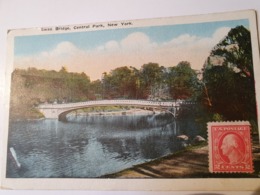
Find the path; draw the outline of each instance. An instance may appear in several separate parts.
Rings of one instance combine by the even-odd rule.
[[[179,177],[183,178],[191,176],[191,168],[193,173],[193,174],[204,173],[208,173],[208,162],[207,164],[208,158],[207,147],[205,146],[198,149],[189,150],[172,155],[147,163],[142,164],[115,174],[108,176],[119,178],[175,178],[173,177],[179,178]],[[196,160],[199,156],[200,162]]]
[[[241,178],[248,177],[260,177],[260,147],[259,143],[255,142],[253,146],[253,153],[255,173],[251,174],[241,173],[242,174],[237,173],[229,174],[215,174],[209,173],[208,168],[208,146],[203,146],[196,148],[186,150],[154,161],[135,166],[129,169],[113,174],[104,176],[110,178],[197,178],[210,177],[221,178],[226,177],[230,178],[241,177]]]

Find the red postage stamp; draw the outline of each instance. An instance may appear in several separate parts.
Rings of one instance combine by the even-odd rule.
[[[255,170],[253,168],[252,156],[252,152],[250,130],[250,123],[245,121],[239,122],[216,122],[208,123],[208,129],[209,151],[209,171],[215,173],[251,173]]]

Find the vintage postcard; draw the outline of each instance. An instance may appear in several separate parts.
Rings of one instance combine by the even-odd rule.
[[[4,151],[2,162],[1,187],[8,189],[76,189],[99,190],[254,190],[260,190],[259,101],[260,97],[260,76],[259,45],[255,10],[248,10],[235,12],[193,16],[112,22],[12,30],[8,31],[8,62],[6,100],[5,136],[3,142]]]

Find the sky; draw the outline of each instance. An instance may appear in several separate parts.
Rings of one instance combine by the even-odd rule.
[[[213,47],[223,39],[231,29],[239,25],[249,28],[249,24],[248,20],[235,20],[231,21],[225,21],[201,23],[185,24],[162,26],[136,27],[131,28],[90,31],[59,34],[24,36],[15,37],[14,48],[14,68],[23,68],[34,67],[38,69],[56,70],[60,70],[62,66],[66,67],[69,72],[84,72],[89,76],[91,80],[101,79],[102,73],[109,72],[117,67],[126,66],[132,66],[140,69],[142,65],[151,62],[167,67],[175,66],[181,61],[190,61],[192,69],[200,70]]]

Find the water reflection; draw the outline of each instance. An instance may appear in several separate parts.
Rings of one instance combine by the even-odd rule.
[[[7,177],[38,178],[58,178],[62,177],[75,178],[86,177],[84,178],[97,177],[119,171],[137,164],[145,162],[168,154],[177,151],[181,148],[181,144],[175,137],[183,132],[179,128],[183,125],[178,121],[173,120],[171,115],[163,114],[154,114],[156,115],[124,116],[70,116],[67,123],[63,123],[56,120],[23,121],[11,122],[10,125],[8,146],[14,148],[17,154],[19,161],[22,165],[21,169],[16,168],[10,154],[8,155],[7,170]]]

